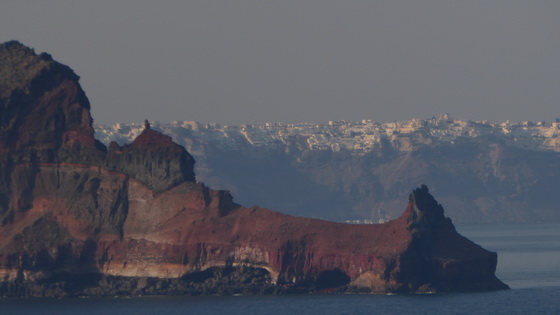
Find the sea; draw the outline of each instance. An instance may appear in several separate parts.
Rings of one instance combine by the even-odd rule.
[[[498,253],[497,276],[512,288],[509,290],[491,292],[411,295],[329,294],[307,294],[266,296],[136,297],[51,299],[41,298],[15,299],[0,299],[0,314],[192,314],[391,314],[560,314],[560,224],[536,224],[528,225],[458,226],[457,230],[463,235],[484,247]]]

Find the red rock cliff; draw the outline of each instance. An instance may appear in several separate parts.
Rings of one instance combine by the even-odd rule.
[[[410,292],[507,289],[494,275],[497,257],[458,234],[443,211],[424,186],[412,192],[407,208],[401,217],[385,224],[369,225],[351,225],[285,215],[257,207],[247,208],[235,204],[228,192],[212,190],[195,181],[192,157],[168,137],[147,127],[131,145],[111,144],[108,149],[94,139],[88,102],[74,73],[45,54],[37,55],[30,49],[15,41],[0,45],[0,275],[0,292],[7,296],[43,296],[128,294],[185,294],[327,290],[352,290],[372,292]]]

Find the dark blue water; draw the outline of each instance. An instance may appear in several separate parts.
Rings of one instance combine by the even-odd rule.
[[[514,289],[560,287],[560,224],[541,224],[537,225],[480,226],[458,227],[458,232],[487,249],[498,253],[497,277]]]
[[[497,276],[512,288],[512,290],[493,292],[427,295],[308,295],[197,297],[158,297],[65,299],[61,300],[49,299],[8,299],[0,300],[0,314],[199,314],[408,314],[560,314],[560,224],[550,225],[482,226],[458,227],[459,232],[488,249],[498,252],[499,258]]]

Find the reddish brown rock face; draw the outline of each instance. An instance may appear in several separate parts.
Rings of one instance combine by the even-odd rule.
[[[485,250],[458,234],[425,186],[412,192],[407,208],[401,217],[385,224],[367,225],[351,225],[285,215],[257,207],[247,208],[235,204],[228,192],[212,190],[195,181],[192,157],[169,137],[148,128],[131,144],[121,147],[114,142],[108,149],[94,139],[88,102],[77,81],[78,77],[68,68],[55,62],[47,55],[35,55],[33,51],[16,42],[0,45],[0,70],[2,74],[0,98],[0,291],[4,295],[62,296],[60,295],[227,293],[243,290],[250,293],[321,290],[354,290],[381,293],[507,289],[495,276],[496,254]]]

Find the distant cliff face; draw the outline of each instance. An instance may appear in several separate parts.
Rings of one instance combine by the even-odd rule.
[[[258,207],[246,208],[234,203],[229,192],[212,190],[194,180],[194,159],[169,137],[151,128],[148,123],[132,143],[121,146],[113,142],[106,147],[94,139],[88,102],[77,81],[78,77],[68,68],[54,61],[46,54],[37,55],[30,49],[17,42],[0,44],[0,71],[2,75],[0,105],[0,296],[138,295],[155,294],[213,294],[330,291],[387,292],[435,292],[507,289],[495,276],[496,254],[485,250],[459,235],[425,186],[412,191],[406,210],[399,218],[381,225],[351,225],[285,215]]]
[[[269,207],[288,214],[308,216],[341,221],[348,220],[389,220],[399,216],[402,202],[413,188],[423,183],[429,185],[457,223],[495,223],[560,222],[560,211],[552,196],[560,194],[560,186],[555,183],[560,174],[560,146],[560,123],[511,123],[495,124],[454,120],[443,117],[439,119],[380,124],[369,121],[359,123],[341,122],[331,125],[302,124],[298,125],[228,126],[204,126],[191,122],[179,122],[167,124],[153,124],[155,128],[173,136],[176,141],[186,147],[197,159],[197,176],[209,185],[232,191],[239,202]],[[136,125],[118,124],[110,128],[99,128],[96,135],[104,141],[132,139],[142,128]]]

